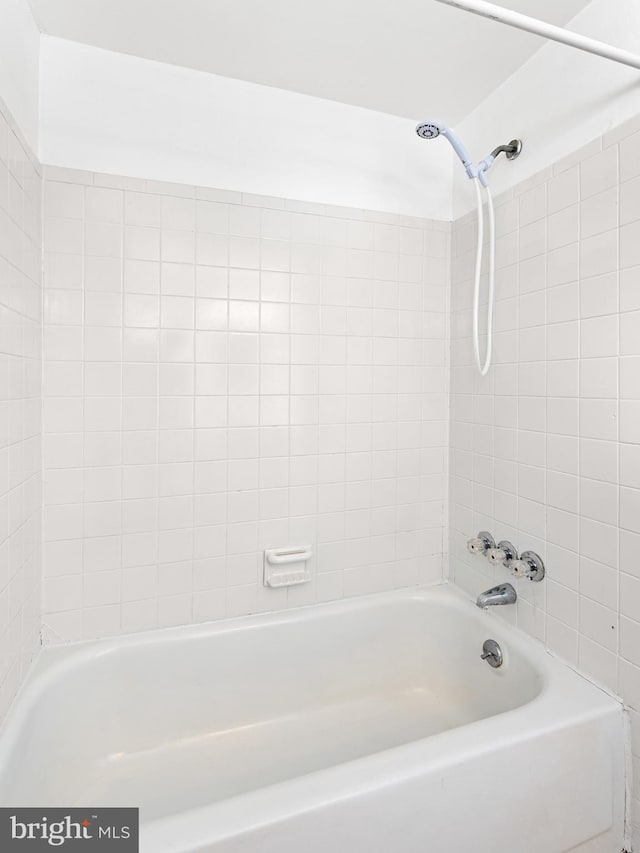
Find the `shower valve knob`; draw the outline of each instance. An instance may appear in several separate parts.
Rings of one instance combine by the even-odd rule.
[[[487,551],[486,555],[489,562],[496,565],[503,564],[506,558],[506,553],[499,548],[492,548]]]
[[[467,540],[467,549],[472,554],[486,554],[491,549],[495,548],[495,542],[491,534],[485,531],[480,531],[477,537]]]
[[[512,574],[516,577],[526,577],[529,568],[527,564],[522,560],[517,560],[512,563],[511,569]]]
[[[517,560],[518,556],[516,549],[508,540],[501,540],[494,549],[490,549],[487,553],[487,557],[490,562],[495,565],[503,565],[509,567],[514,560]]]
[[[523,577],[535,582],[539,582],[544,578],[545,572],[545,568],[542,560],[534,551],[524,551],[519,560],[514,560],[510,566],[513,575],[517,577]]]
[[[497,547],[489,549],[487,552],[487,557],[490,563],[497,565],[503,565],[509,567],[514,560],[517,560],[518,555],[516,549],[510,542],[504,540],[498,543]]]
[[[482,539],[477,538],[473,538],[468,540],[467,544],[467,548],[470,553],[475,554],[482,553],[486,550],[486,546]]]

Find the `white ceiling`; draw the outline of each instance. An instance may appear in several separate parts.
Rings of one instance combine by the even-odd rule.
[[[460,120],[514,71],[544,42],[539,38],[428,0],[207,0],[30,0],[37,24],[44,33],[120,52],[408,117],[436,116],[453,124]],[[587,4],[588,0],[502,0],[511,8],[563,26]]]

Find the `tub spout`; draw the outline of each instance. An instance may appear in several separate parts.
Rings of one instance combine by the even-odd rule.
[[[503,583],[480,593],[476,601],[476,605],[481,608],[486,608],[492,606],[499,605],[512,604],[516,602],[517,596],[516,591],[510,583]]]

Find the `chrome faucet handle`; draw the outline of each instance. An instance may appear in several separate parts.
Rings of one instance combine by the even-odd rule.
[[[481,530],[476,538],[472,538],[467,541],[467,549],[472,554],[486,554],[491,549],[495,549],[495,541],[490,533]]]
[[[506,557],[506,553],[501,549],[496,547],[496,548],[487,549],[486,556],[489,562],[495,565],[504,564]]]
[[[489,562],[495,565],[503,565],[508,568],[514,560],[517,560],[518,556],[516,549],[508,540],[503,540],[498,543],[497,547],[488,549],[486,555]]]
[[[510,565],[511,570],[513,575],[517,577],[525,577],[534,582],[539,582],[545,577],[545,568],[542,559],[534,551],[524,551],[521,555],[519,560],[514,560]]]

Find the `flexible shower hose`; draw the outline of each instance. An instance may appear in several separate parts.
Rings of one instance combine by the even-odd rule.
[[[479,332],[479,314],[481,270],[483,255],[484,228],[483,202],[480,187],[480,181],[477,177],[474,181],[477,203],[477,220],[478,226],[473,305],[473,343],[475,363],[481,375],[485,377],[491,364],[493,341],[493,318],[495,287],[495,217],[492,197],[489,187],[485,184],[487,199],[489,230],[488,296],[485,358],[483,363],[480,355]]]

